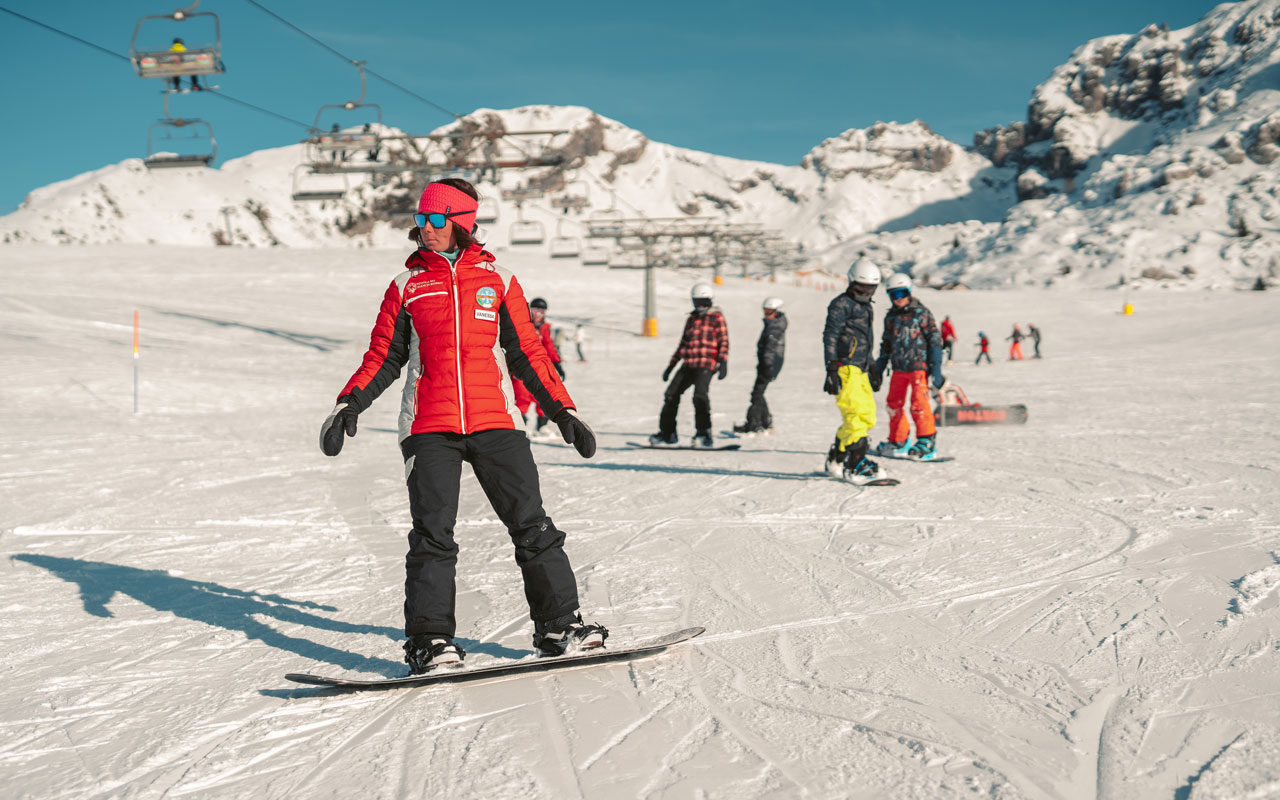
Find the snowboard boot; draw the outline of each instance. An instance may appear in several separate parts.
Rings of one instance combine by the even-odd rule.
[[[411,675],[420,675],[440,667],[451,668],[461,667],[466,652],[454,643],[451,638],[429,634],[416,634],[408,639],[404,645],[405,655],[404,659],[409,666]]]
[[[831,475],[839,475],[843,463],[845,459],[845,453],[840,447],[839,439],[836,439],[831,446],[827,454],[824,465],[824,470]]]
[[[878,464],[864,456],[852,465],[846,464],[843,475],[845,479],[857,482],[865,482],[883,477],[883,473]]]
[[[603,647],[604,643],[608,636],[608,630],[600,625],[583,623],[581,615],[577,612],[546,622],[536,623],[533,645],[539,657],[554,657]]]
[[[694,436],[691,445],[696,448],[710,448],[714,447],[714,443],[710,431],[700,431]]]
[[[678,445],[678,439],[675,432],[666,433],[660,432],[653,434],[648,437],[649,444],[652,446],[673,446]]]
[[[874,450],[875,454],[886,456],[903,456],[907,454],[909,449],[908,442],[895,442],[886,440],[878,445]]]
[[[936,434],[928,436],[919,437],[908,450],[907,455],[918,460],[927,461],[933,460],[937,458],[936,447]]]

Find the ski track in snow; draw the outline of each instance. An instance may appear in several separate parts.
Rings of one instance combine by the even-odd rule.
[[[399,675],[403,556],[409,517],[394,432],[399,385],[377,402],[336,460],[317,453],[316,434],[337,389],[358,363],[382,290],[403,259],[399,252],[198,251],[133,247],[59,249],[9,247],[0,281],[0,353],[16,372],[0,391],[11,421],[0,454],[3,672],[0,754],[12,796],[69,798],[370,796],[669,797],[950,797],[978,793],[1004,798],[1261,797],[1280,783],[1280,571],[1280,498],[1273,398],[1280,390],[1278,304],[1270,294],[1141,294],[1134,318],[1119,316],[1120,296],[1105,292],[921,292],[923,302],[958,322],[962,342],[1030,319],[1045,331],[1046,360],[978,367],[959,361],[945,372],[982,403],[1026,402],[1027,426],[941,429],[948,464],[884,463],[901,487],[860,488],[814,476],[839,418],[821,387],[819,334],[828,293],[730,278],[717,294],[732,332],[730,377],[712,385],[715,430],[728,430],[747,407],[762,296],[782,295],[791,322],[785,371],[767,393],[778,429],[737,452],[658,451],[626,447],[655,428],[663,368],[679,334],[693,273],[659,275],[659,340],[621,333],[639,325],[640,275],[499,253],[530,292],[549,298],[553,322],[585,321],[592,331],[588,363],[567,358],[568,387],[600,441],[592,461],[557,443],[534,444],[548,513],[566,533],[586,617],[606,623],[619,644],[697,624],[706,635],[647,660],[456,687],[360,693],[295,687],[281,677],[289,671]],[[530,628],[509,539],[467,469],[459,510],[459,637],[475,665],[531,655]],[[131,311],[142,308],[141,414],[131,414]],[[686,397],[680,433],[689,433],[692,412]]]

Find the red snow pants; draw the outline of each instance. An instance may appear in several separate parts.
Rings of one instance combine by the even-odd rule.
[[[523,414],[527,413],[531,404],[536,410],[537,416],[544,416],[542,411],[533,395],[528,390],[520,380],[512,377],[512,383],[517,409]]]
[[[1010,347],[1009,358],[1011,360],[1023,360],[1023,356],[1021,348],[1020,342],[1013,342]]]
[[[936,434],[935,420],[932,412],[928,384],[928,373],[924,369],[906,372],[892,372],[887,401],[887,405],[890,412],[889,431],[889,440],[900,443],[907,441],[910,435],[910,424],[904,412],[908,393],[910,395],[910,415],[915,424],[917,438]]]

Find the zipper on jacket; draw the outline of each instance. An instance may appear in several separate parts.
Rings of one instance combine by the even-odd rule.
[[[455,262],[450,264],[453,289],[455,340],[455,358],[457,374],[457,383],[460,414],[460,421],[461,433],[466,435],[467,431],[465,419],[465,406],[461,365],[460,307],[459,294],[459,286],[457,276],[457,266]]]

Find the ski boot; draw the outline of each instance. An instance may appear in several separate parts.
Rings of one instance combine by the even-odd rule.
[[[466,652],[454,643],[451,638],[429,634],[416,634],[408,639],[404,645],[405,655],[404,659],[409,666],[411,675],[420,675],[438,668],[456,668],[461,666]]]
[[[930,461],[936,459],[938,455],[935,448],[936,442],[936,434],[928,436],[919,437],[911,446],[907,452],[907,455],[912,458],[923,461]]]
[[[715,446],[710,431],[698,431],[692,440],[691,445],[696,448],[712,448]]]
[[[536,623],[533,645],[539,657],[554,657],[603,647],[604,643],[608,636],[608,630],[600,625],[583,623],[581,615],[577,612],[543,623]]]
[[[653,434],[648,437],[649,444],[656,447],[667,446],[674,446],[678,445],[678,439],[675,432],[665,433],[660,431],[659,433]]]
[[[874,453],[881,456],[898,457],[906,455],[909,450],[908,442],[895,442],[886,440],[875,447]]]

